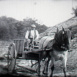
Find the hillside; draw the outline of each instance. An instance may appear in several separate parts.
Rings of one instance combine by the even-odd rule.
[[[77,27],[77,17],[72,17],[74,18],[71,18],[63,22],[52,27],[49,27],[46,31],[41,34],[41,36],[49,35],[53,35],[56,31],[56,30],[58,26],[59,30],[63,27],[65,28],[69,28],[73,31],[71,32],[74,33],[76,33]],[[74,32],[74,31],[75,31],[76,32]]]
[[[72,76],[76,75],[75,76],[77,77],[77,51],[76,53],[77,49],[77,17],[72,17],[74,18],[71,18],[63,22],[52,27],[51,27],[45,31],[45,32],[41,34],[42,37],[46,35],[53,36],[55,33],[58,26],[59,30],[63,27],[62,26],[65,28],[69,28],[71,31],[74,37],[73,38],[71,41],[72,41],[71,44],[72,42],[71,48],[72,52],[69,52],[68,55],[67,67],[68,73]],[[55,64],[55,68],[56,66],[54,73],[58,72],[56,73],[62,73],[61,64],[60,60],[59,62],[58,60]],[[59,67],[60,65],[60,69]],[[57,74],[57,76],[58,76],[58,75]]]

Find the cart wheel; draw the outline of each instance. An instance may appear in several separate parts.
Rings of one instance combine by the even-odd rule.
[[[7,58],[8,64],[8,71],[9,73],[13,73],[15,69],[16,61],[17,53],[15,48],[15,44],[12,43],[12,45],[11,43],[8,49],[8,60]]]

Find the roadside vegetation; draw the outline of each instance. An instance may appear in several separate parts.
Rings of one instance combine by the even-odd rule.
[[[0,40],[9,40],[10,39],[11,40],[17,38],[24,38],[25,37],[25,33],[27,30],[29,26],[30,28],[32,24],[35,24],[36,25],[36,29],[40,32],[38,33],[44,32],[47,28],[47,26],[43,24],[44,25],[40,25],[40,24],[36,22],[38,21],[30,18],[24,19],[22,20],[24,21],[19,21],[15,19],[10,17],[3,16],[1,17],[0,18]]]
[[[75,16],[77,16],[77,6],[76,8],[72,8]]]

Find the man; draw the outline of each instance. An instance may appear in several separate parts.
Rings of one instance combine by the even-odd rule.
[[[32,27],[30,28],[29,28],[25,35],[25,39],[27,40],[27,48],[29,49],[31,47],[35,48],[34,47],[35,40],[36,41],[37,41],[39,37],[39,33],[36,29],[36,26],[34,24],[30,26]]]

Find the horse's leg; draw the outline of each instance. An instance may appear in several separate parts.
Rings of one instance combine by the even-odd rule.
[[[44,75],[45,73],[46,77],[48,76],[48,67],[50,59],[49,57],[48,60],[45,61],[45,66],[43,72]]]
[[[66,72],[67,68],[66,67],[67,59],[68,51],[66,51],[64,55],[63,62],[63,67],[64,77],[66,77]]]
[[[39,53],[39,57],[38,64],[38,77],[40,77],[40,67],[41,57],[41,53]]]
[[[50,59],[52,60],[51,64],[52,62],[51,67],[51,72],[50,77],[53,77],[54,65],[54,61],[55,61],[53,57]]]
[[[48,58],[46,65],[46,77],[48,76],[48,67],[50,60],[50,58]]]
[[[66,68],[63,68],[64,76],[65,77],[66,77]]]
[[[46,74],[46,66],[45,68],[46,64],[46,60],[44,66],[42,73],[45,74]],[[44,60],[45,60],[45,59],[44,58]]]
[[[44,65],[43,74],[46,74],[46,70],[47,58],[45,58],[44,61],[45,62]]]
[[[66,77],[66,66],[65,59],[63,59],[63,67],[64,77]]]

